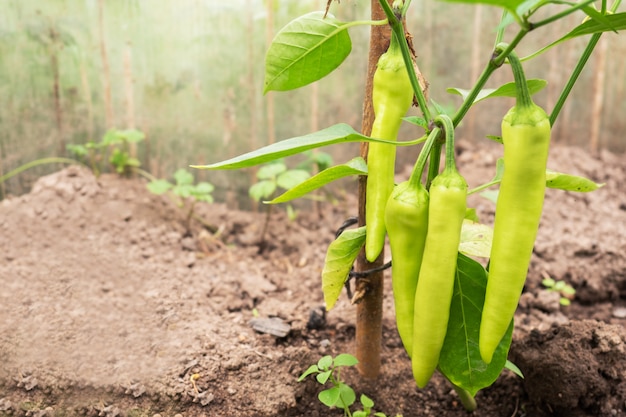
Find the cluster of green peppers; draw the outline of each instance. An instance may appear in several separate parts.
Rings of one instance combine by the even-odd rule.
[[[448,324],[462,224],[466,213],[467,183],[456,169],[454,155],[454,126],[449,116],[441,115],[435,119],[436,128],[432,130],[421,152],[410,179],[393,187],[395,152],[393,145],[371,144],[368,162],[368,180],[366,206],[366,256],[371,262],[378,257],[384,245],[385,235],[389,235],[392,257],[392,281],[398,330],[404,347],[411,358],[414,378],[419,388],[426,385],[437,367]],[[479,349],[484,362],[490,363],[494,353],[511,322],[524,284],[542,209],[545,187],[545,174],[550,136],[550,123],[547,114],[532,102],[520,64],[514,53],[509,58],[514,73],[518,92],[517,103],[502,120],[502,134],[504,146],[504,171],[497,206],[488,282],[480,326]],[[374,79],[374,108],[376,116],[372,136],[395,141],[401,120],[411,103],[411,88],[396,40],[392,39],[391,47],[381,60]],[[446,158],[444,170],[434,178],[428,191],[421,180],[428,155],[443,131],[445,135]]]
[[[418,386],[423,387],[428,383],[438,363],[447,328],[455,276],[457,255],[462,225],[466,210],[467,184],[456,168],[454,157],[454,127],[449,116],[441,115],[434,120],[440,127],[432,131],[420,155],[410,179],[396,187],[387,204],[385,217],[392,253],[392,280],[398,329],[405,348],[411,358],[413,374]],[[434,178],[428,192],[421,183],[421,176],[432,142],[438,138],[441,128],[446,134],[446,163],[443,171]]]

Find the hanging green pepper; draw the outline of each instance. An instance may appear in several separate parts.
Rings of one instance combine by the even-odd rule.
[[[373,80],[372,100],[375,117],[370,137],[396,141],[402,119],[413,102],[413,91],[403,59],[400,47],[397,38],[392,34],[391,42],[387,51],[379,59]],[[384,221],[384,212],[385,206],[394,186],[395,158],[396,151],[394,145],[371,142],[369,146],[368,157],[368,172],[366,192],[366,238],[365,253],[368,261],[373,263],[380,254],[384,245],[386,231]]]
[[[457,171],[454,158],[454,125],[447,115],[440,115],[434,120],[444,128],[446,140],[446,156],[444,171],[436,177],[431,184],[427,236],[415,295],[412,368],[415,381],[420,388],[427,384],[437,366],[441,349],[446,335],[454,283],[461,229],[466,210],[467,184],[465,180]]]
[[[542,211],[546,182],[546,169],[551,131],[549,117],[542,108],[534,104],[530,96],[520,61],[515,54],[511,53],[509,60],[514,74],[517,91],[516,105],[504,116],[501,127],[504,150],[504,170],[497,203],[485,301],[480,325],[479,346],[481,357],[485,362],[490,363],[495,350],[511,323],[524,285]]]
[[[410,357],[412,356],[413,342],[413,322],[415,294],[428,225],[428,210],[429,196],[428,192],[421,182],[421,177],[430,151],[439,133],[439,129],[434,129],[421,151],[409,180],[398,184],[394,189],[387,203],[385,210],[385,223],[390,243],[392,258],[392,282],[397,328],[405,349]]]

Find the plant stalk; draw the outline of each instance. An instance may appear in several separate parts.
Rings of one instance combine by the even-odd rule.
[[[591,37],[586,47],[563,90],[562,91],[550,115],[550,122],[553,127],[554,124],[567,99],[590,57],[600,38],[603,33],[594,33]],[[616,0],[611,8],[611,12],[615,12],[622,0]]]
[[[477,407],[476,399],[466,390],[452,383],[451,384],[454,390],[458,395],[461,402],[466,410],[469,412],[475,411]]]

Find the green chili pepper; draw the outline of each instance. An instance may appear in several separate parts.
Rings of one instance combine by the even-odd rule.
[[[516,105],[504,116],[501,127],[504,150],[504,170],[497,202],[486,295],[480,324],[479,347],[482,359],[487,363],[491,362],[494,352],[511,323],[524,285],[542,211],[546,184],[546,169],[551,131],[549,117],[543,109],[533,103],[528,90],[521,64],[513,52],[508,58],[514,73],[517,91]]]
[[[385,223],[390,243],[392,258],[392,283],[397,327],[400,337],[409,356],[412,356],[413,344],[413,322],[415,294],[428,225],[428,207],[429,197],[428,192],[421,182],[422,173],[432,146],[439,133],[439,129],[434,129],[421,151],[409,180],[398,184],[394,189],[387,203],[385,210]]]
[[[398,41],[393,34],[388,51],[379,58],[373,81],[372,99],[375,118],[371,133],[371,137],[389,140],[396,140],[402,119],[412,104],[413,92]],[[386,231],[384,221],[384,212],[385,206],[394,186],[395,158],[396,151],[394,145],[371,142],[369,146],[368,157],[368,172],[366,192],[366,238],[365,253],[368,261],[373,262],[380,254],[384,245]]]
[[[420,388],[427,384],[437,366],[441,349],[446,335],[454,283],[461,229],[466,210],[467,184],[465,180],[457,171],[454,159],[454,129],[451,119],[445,115],[440,115],[434,121],[443,125],[446,137],[446,160],[443,172],[434,179],[431,185],[427,236],[415,296],[412,366],[415,381]]]

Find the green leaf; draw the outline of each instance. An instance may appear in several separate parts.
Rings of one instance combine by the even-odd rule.
[[[66,149],[77,156],[87,156],[89,152],[87,147],[85,145],[79,144],[66,144]]]
[[[495,204],[497,203],[497,199],[499,194],[499,190],[486,190],[482,192],[479,195],[488,200],[493,202]]]
[[[339,237],[330,244],[328,248],[322,273],[322,289],[327,310],[332,309],[339,297],[344,284],[348,277],[350,271],[359,252],[365,241],[365,226],[357,228],[345,230]]]
[[[374,401],[364,394],[361,394],[360,399],[360,401],[363,406],[364,407],[370,409],[374,406]]]
[[[339,400],[340,396],[340,392],[339,387],[334,387],[321,391],[318,395],[318,400],[328,407],[332,407],[336,405]]]
[[[312,155],[311,159],[315,162],[319,171],[322,171],[330,167],[333,163],[333,159],[331,155],[325,152],[316,152]]]
[[[174,179],[176,182],[176,184],[181,186],[184,185],[190,185],[194,183],[194,178],[193,174],[182,168],[177,170],[174,174]]]
[[[546,172],[546,187],[568,191],[583,192],[588,192],[596,190],[606,184],[602,183],[596,183],[589,179],[582,177],[553,171],[548,169]]]
[[[337,68],[345,59],[351,51],[352,46],[346,23],[341,22],[329,14],[324,19],[324,12],[313,12],[297,18],[288,24],[276,34],[266,54],[265,67],[265,80],[264,93],[272,90],[279,91],[291,90],[307,85],[324,77]]]
[[[521,370],[512,362],[508,360],[507,360],[505,364],[505,368],[510,370],[513,372],[518,376],[523,379],[524,379],[524,376]]]
[[[493,237],[493,230],[490,226],[482,224],[467,219],[463,221],[459,251],[468,256],[490,258],[491,245]]]
[[[293,169],[284,172],[277,177],[277,185],[282,188],[288,190],[300,184],[305,181],[310,177],[310,173],[308,171],[297,169]]]
[[[119,131],[115,129],[109,129],[105,134],[101,142],[102,144],[107,146],[117,144],[122,142],[122,139],[120,135],[119,136]]]
[[[340,397],[336,404],[334,404],[344,409],[348,409],[356,400],[356,395],[353,389],[348,385],[342,382],[340,382],[338,386],[340,393]]]
[[[496,350],[492,361],[489,365],[482,361],[478,347],[478,340],[481,317],[485,294],[487,278],[487,273],[481,264],[462,254],[458,255],[454,292],[451,304],[447,333],[440,356],[439,369],[452,383],[466,390],[473,396],[481,389],[489,386],[497,379],[505,365],[508,351],[511,342],[513,327],[513,322]]]
[[[604,22],[597,20],[588,20],[578,26],[561,38],[533,53],[520,59],[522,62],[533,58],[561,43],[576,37],[605,32],[622,30],[626,29],[626,12],[604,15]]]
[[[336,356],[333,362],[333,363],[335,367],[344,366],[353,366],[359,363],[356,357],[350,354],[347,354],[343,353],[345,354],[340,354]]]
[[[298,154],[307,150],[340,143],[350,143],[364,141],[379,141],[357,133],[350,125],[341,123],[307,135],[287,139],[221,162],[203,166],[192,166],[193,168],[204,169],[236,169],[248,167],[260,164],[287,156]]]
[[[403,120],[423,128],[423,129],[428,130],[428,123],[423,117],[415,116],[408,116],[403,118]]]
[[[275,162],[264,166],[259,169],[256,175],[258,179],[264,180],[269,179],[274,179],[280,174],[286,171],[288,167],[284,163],[280,162]]]
[[[162,179],[158,179],[153,181],[147,184],[147,186],[148,190],[154,194],[160,195],[163,194],[172,188],[173,186],[171,183],[166,180]]]
[[[475,208],[466,208],[465,219],[478,223],[479,223],[479,219]]]
[[[314,373],[318,373],[319,371],[319,369],[317,365],[315,364],[313,365],[312,365],[299,377],[297,381],[299,382],[303,381],[306,377]]]
[[[489,98],[500,97],[516,97],[516,87],[514,81],[503,85],[495,89],[482,89],[477,96],[473,103],[474,104]],[[547,86],[547,81],[542,79],[529,79],[527,82],[528,88],[531,95],[540,91]],[[471,90],[456,88],[447,88],[448,93],[460,95],[465,101]]]
[[[367,175],[367,165],[365,161],[362,157],[357,157],[344,164],[340,165],[324,170],[289,190],[271,201],[267,202],[271,204],[283,203],[303,196],[326,185],[331,182],[352,175]]]
[[[128,142],[129,143],[136,143],[141,141],[145,139],[145,135],[143,132],[133,129],[127,129],[129,130],[125,130],[117,131],[116,133],[119,138]]]
[[[195,186],[194,195],[207,194],[209,194],[213,192],[215,187],[211,184],[207,182],[200,182]]]
[[[263,180],[255,184],[250,187],[249,192],[250,197],[257,201],[261,201],[262,199],[266,199],[270,197],[275,191],[277,187],[276,182],[268,180]]]
[[[513,14],[518,15],[517,9],[527,0],[445,0],[443,1],[453,2],[475,4],[484,4],[503,8]],[[537,0],[530,0],[535,1]]]
[[[332,356],[328,355],[326,355],[321,358],[318,361],[317,365],[320,370],[328,370],[332,367],[333,360]]]
[[[504,173],[504,159],[499,157],[496,163],[496,173],[492,181],[501,181],[502,177]]]
[[[328,371],[321,372],[317,375],[316,376],[316,380],[322,385],[326,383],[330,377],[332,373],[332,370],[328,370]]]

